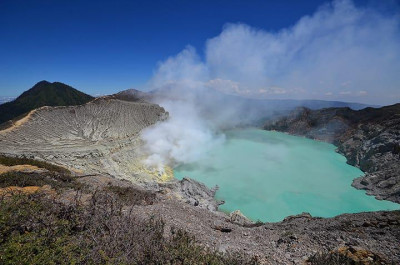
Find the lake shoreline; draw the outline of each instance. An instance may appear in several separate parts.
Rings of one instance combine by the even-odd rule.
[[[251,158],[247,167],[255,167],[258,172],[269,168],[260,168],[260,163],[270,167],[279,166],[272,173],[279,174],[285,174],[285,178],[295,178],[286,180],[272,179],[272,188],[261,182],[263,176],[254,177],[250,174],[246,176],[243,184],[240,177],[234,177],[238,174],[244,176],[246,171],[237,167],[238,163],[243,165],[251,154],[245,155],[234,161],[232,165],[225,164],[221,169],[217,163],[226,163],[228,158],[224,151],[218,150],[214,153],[206,154],[211,157],[199,162],[202,167],[199,171],[193,170],[197,163],[182,165],[174,169],[174,174],[177,179],[188,177],[204,183],[209,187],[217,185],[221,188],[216,195],[216,199],[222,199],[226,202],[219,209],[228,213],[238,209],[253,222],[259,220],[271,222],[280,222],[287,216],[299,214],[303,212],[310,212],[312,216],[331,217],[346,213],[370,212],[380,210],[398,210],[400,206],[386,201],[379,201],[372,197],[366,196],[364,192],[355,189],[350,185],[353,179],[363,175],[362,171],[346,163],[346,158],[340,154],[336,152],[336,147],[331,144],[310,139],[276,132],[271,132],[254,128],[242,128],[226,132],[228,152],[241,152],[254,150],[258,152],[258,156],[267,156],[261,159],[256,156]],[[208,175],[215,175],[217,170],[223,170],[225,174],[230,174],[228,180],[213,181]],[[242,188],[250,184],[246,182],[257,182],[257,188],[249,194]],[[280,164],[289,162],[295,168],[292,172]],[[315,157],[308,159],[304,159],[303,152],[310,154],[316,152]],[[279,195],[275,190],[285,188],[291,186]],[[265,212],[266,210],[271,214],[254,214],[254,212]],[[264,192],[269,196],[255,198]],[[238,149],[231,143],[235,141],[239,144]],[[311,168],[312,162],[317,163],[317,168]],[[235,167],[231,171],[223,167]],[[327,175],[324,180],[320,180],[320,176]],[[276,148],[269,152],[265,150],[269,148]],[[339,187],[335,179],[342,182]],[[228,186],[233,191],[225,191]],[[219,160],[218,154],[225,159]],[[306,169],[305,173],[301,171],[302,167]],[[246,145],[250,145],[251,149],[247,149]],[[300,158],[299,162],[292,161]],[[310,172],[315,175],[309,177]],[[295,185],[301,185],[300,189]],[[248,211],[249,205],[252,210]],[[259,146],[264,145],[264,149]],[[216,164],[206,164],[211,162]]]

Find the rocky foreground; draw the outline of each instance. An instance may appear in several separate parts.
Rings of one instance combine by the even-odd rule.
[[[400,211],[346,214],[331,218],[315,218],[306,213],[287,217],[284,221],[276,223],[251,223],[237,211],[228,215],[217,211],[210,205],[215,193],[202,184],[190,179],[161,184],[157,190],[149,190],[128,181],[100,175],[71,175],[64,169],[40,162],[23,160],[24,165],[34,162],[32,166],[2,166],[0,177],[0,212],[8,217],[0,224],[1,232],[6,241],[0,241],[0,261],[11,265],[15,261],[28,263],[46,259],[57,260],[61,264],[69,264],[73,261],[82,264],[230,264],[309,264],[313,265],[346,264],[400,264]],[[21,203],[19,211],[6,212],[8,207],[17,207]],[[186,231],[190,236],[182,236],[178,231]],[[15,159],[0,158],[0,162],[11,160]],[[25,211],[29,212],[33,217],[25,216]],[[34,250],[38,248],[43,249],[39,254]],[[205,249],[195,247],[194,243],[198,244]],[[18,255],[22,251],[28,255]],[[17,217],[16,223],[10,221]],[[229,258],[233,253],[235,258]],[[59,225],[58,220],[64,225]]]
[[[345,214],[332,218],[319,218],[313,217],[306,213],[295,216],[288,216],[284,221],[276,223],[251,223],[238,212],[234,212],[229,215],[214,211],[208,202],[213,199],[214,193],[202,184],[190,179],[183,179],[182,181],[166,184],[157,192],[157,200],[151,205],[135,206],[135,213],[142,218],[148,218],[152,216],[160,216],[165,222],[167,232],[171,227],[183,229],[196,237],[197,241],[208,248],[220,251],[240,252],[255,258],[258,264],[307,264],[308,259],[319,253],[341,253],[348,256],[353,256],[354,260],[360,262],[355,264],[398,264],[400,260],[400,211],[351,214]],[[98,187],[106,186],[111,181],[102,177],[94,176],[80,179],[83,183],[97,183]],[[115,179],[111,184],[128,186],[133,185]],[[175,199],[172,194],[184,194],[183,200]]]
[[[265,124],[264,129],[269,130],[275,130],[333,143],[338,147],[338,152],[344,155],[347,159],[348,163],[359,168],[367,174],[354,180],[352,185],[357,188],[367,190],[367,194],[376,196],[377,199],[383,199],[395,202],[400,203],[400,104],[378,108],[367,108],[357,111],[347,108],[330,108],[318,110],[312,110],[305,108],[298,109],[287,116]]]

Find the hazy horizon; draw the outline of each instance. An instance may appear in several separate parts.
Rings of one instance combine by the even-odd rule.
[[[329,100],[319,99],[306,99],[308,98],[302,99],[285,98],[277,99],[261,98],[253,97],[248,97],[241,95],[229,94],[219,91],[217,91],[227,96],[235,96],[241,98],[253,100],[268,101],[268,100],[287,101],[313,101],[334,102],[339,102],[351,104],[357,104],[369,106],[374,106],[378,107],[392,105],[392,104],[382,105],[377,104],[373,104],[363,103],[351,101]],[[28,90],[32,88],[31,86],[30,88],[25,90],[21,92],[21,94],[15,96],[6,96],[0,95],[0,104],[12,101],[19,97],[20,95]],[[144,92],[150,92],[145,89],[140,90],[135,88],[125,88],[127,89],[117,90],[108,94],[87,94],[94,97],[99,97],[111,95],[122,91],[133,89],[138,90]],[[87,93],[85,91],[75,87],[73,88],[77,89],[85,93]],[[59,82],[63,83],[65,82],[58,81],[48,81],[50,82]],[[49,80],[41,80],[43,81],[47,81]],[[392,103],[394,104],[398,104],[396,103]]]

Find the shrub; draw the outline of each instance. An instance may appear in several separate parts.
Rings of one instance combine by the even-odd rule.
[[[255,262],[238,253],[228,253],[224,254],[204,248],[196,244],[195,238],[181,230],[172,230],[171,237],[165,237],[165,230],[164,223],[161,219],[154,217],[147,219],[138,218],[132,207],[126,207],[115,194],[108,191],[101,191],[94,194],[90,203],[85,206],[80,206],[78,202],[73,203],[68,206],[40,194],[26,195],[17,195],[0,199],[0,264],[7,264],[216,264],[255,264]]]
[[[0,245],[0,264],[72,264],[80,262],[81,256],[84,252],[76,242],[76,235],[82,222],[81,216],[77,214],[74,207],[65,206],[61,204],[45,198],[41,194],[27,195],[15,195],[10,198],[2,198],[0,205],[0,232],[1,236]]]

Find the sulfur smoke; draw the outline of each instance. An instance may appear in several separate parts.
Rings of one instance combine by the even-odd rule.
[[[245,103],[232,95],[260,99],[316,99],[350,101],[377,104],[388,104],[400,101],[400,22],[399,13],[382,11],[369,7],[356,7],[351,0],[337,0],[322,6],[312,15],[303,17],[294,25],[276,32],[271,32],[244,24],[226,24],[219,36],[206,40],[205,55],[202,59],[190,45],[178,54],[160,63],[148,86],[153,91],[154,101],[164,107],[171,114],[169,119],[143,131],[142,136],[148,156],[146,163],[151,166],[192,162],[204,155],[213,145],[222,144],[224,140],[223,130],[257,120],[263,115],[267,117],[268,107],[255,107],[260,102],[252,101]]]

